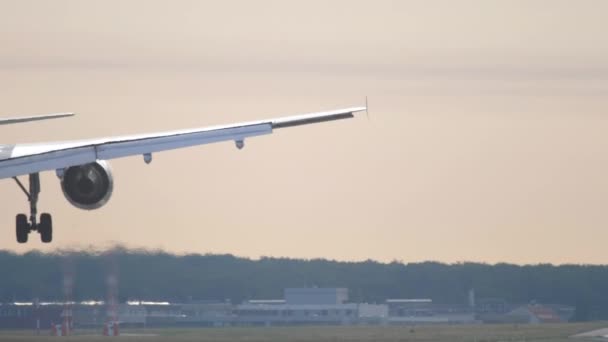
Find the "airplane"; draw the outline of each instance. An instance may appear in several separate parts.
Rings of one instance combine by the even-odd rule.
[[[42,213],[38,219],[37,206],[41,187],[39,173],[45,171],[55,171],[60,181],[63,194],[69,203],[80,209],[87,210],[98,209],[108,202],[113,192],[114,184],[108,160],[136,155],[143,155],[144,162],[148,164],[152,161],[152,153],[225,141],[233,141],[238,149],[244,148],[246,138],[270,134],[277,129],[344,119],[353,118],[355,113],[367,110],[367,106],[357,107],[256,121],[209,127],[128,136],[108,137],[88,140],[25,144],[0,145],[0,179],[12,178],[27,197],[30,207],[29,219],[25,214],[16,214],[16,238],[18,243],[26,243],[30,232],[37,231],[43,243],[51,243],[53,234],[53,225],[51,213]],[[58,113],[43,115],[0,119],[0,125],[5,125],[70,117],[75,113]],[[28,175],[28,188],[24,185],[18,177]]]

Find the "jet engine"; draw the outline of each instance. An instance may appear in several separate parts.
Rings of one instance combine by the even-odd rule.
[[[109,165],[106,161],[100,160],[92,163],[66,168],[62,173],[61,180],[61,186],[65,197],[71,204],[80,209],[89,210],[97,209],[103,206],[110,198],[113,191],[113,179]]]

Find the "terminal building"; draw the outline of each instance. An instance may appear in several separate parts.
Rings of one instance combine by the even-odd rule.
[[[286,288],[284,292],[284,299],[274,300],[250,300],[236,307],[235,314],[238,323],[246,325],[302,325],[306,324],[325,325],[340,325],[382,323],[388,318],[388,308],[385,304],[348,303],[348,289],[344,288]]]
[[[312,304],[327,305],[337,305],[346,303],[348,300],[348,288],[286,288],[284,291],[284,298],[286,303],[292,305],[308,305]]]
[[[495,298],[476,299],[471,295],[468,304],[438,304],[427,298],[401,298],[387,299],[383,304],[350,302],[348,288],[286,288],[283,293],[283,298],[269,299],[251,299],[235,305],[228,300],[220,301],[209,300],[197,301],[193,300],[183,303],[133,301],[116,305],[117,318],[121,326],[131,327],[174,326],[205,326],[209,327],[226,326],[341,325],[372,325],[455,324],[480,323],[543,323],[568,321],[574,313],[574,308],[562,305],[550,305],[530,304],[508,305],[504,300]],[[52,324],[61,322],[66,306],[62,303],[10,303],[0,304],[0,328],[17,328],[26,329],[40,327],[46,330]],[[69,303],[71,315],[75,328],[98,328],[108,321],[108,306],[101,302]]]
[[[452,305],[436,304],[430,299],[387,299],[386,303],[388,307],[389,316],[388,320],[389,324],[424,324],[447,323],[457,324],[470,323],[476,322],[476,315],[474,309],[467,305]]]

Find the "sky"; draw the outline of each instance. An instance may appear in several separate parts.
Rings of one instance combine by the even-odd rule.
[[[33,232],[27,245],[15,243],[14,215],[28,210],[27,200],[11,179],[0,180],[0,248],[20,252],[61,248],[104,248],[113,244],[183,253],[227,253],[254,258],[265,256],[349,260],[542,263],[606,263],[608,259],[608,97],[607,2],[546,0],[379,1],[45,1],[0,1],[0,117],[70,111],[79,113],[76,118],[0,127],[2,143],[57,141],[198,127],[363,105],[369,98],[369,119],[363,114],[354,119],[282,130],[268,136],[252,138],[241,151],[228,142],[156,154],[149,166],[139,156],[111,161],[115,187],[110,203],[96,211],[82,211],[69,205],[53,172],[43,173],[40,211],[54,214],[54,242],[45,246]]]

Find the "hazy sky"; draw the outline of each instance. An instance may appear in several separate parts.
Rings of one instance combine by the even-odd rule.
[[[0,116],[66,111],[78,112],[74,119],[0,127],[3,143],[61,140],[202,126],[360,105],[369,95],[371,120],[364,118],[277,131],[274,135],[251,139],[241,152],[230,142],[156,154],[150,166],[137,156],[112,162],[116,188],[110,202],[100,210],[88,212],[69,206],[52,171],[43,175],[40,211],[54,213],[54,244],[45,246],[34,233],[26,246],[15,243],[14,214],[27,211],[27,200],[11,180],[0,180],[0,248],[22,251],[60,247],[106,246],[115,242],[135,247],[160,248],[175,252],[230,253],[242,256],[324,257],[342,260],[473,261],[530,263],[545,262],[608,263],[608,33],[607,1],[214,1],[15,1],[0,1]]]

